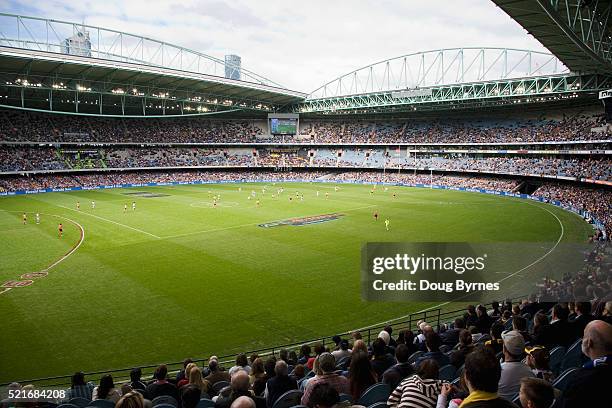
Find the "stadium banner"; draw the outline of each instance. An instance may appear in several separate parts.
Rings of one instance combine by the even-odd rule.
[[[79,187],[53,188],[30,190],[0,191],[0,196],[8,196],[54,192],[63,192],[87,190],[120,188],[149,187],[177,185],[225,184],[230,183],[280,183],[284,182],[325,183],[376,185],[382,185],[425,188],[447,190],[455,190],[505,196],[532,200],[551,204],[576,214],[586,219],[600,229],[604,228],[602,223],[583,210],[565,204],[558,201],[548,200],[542,197],[493,190],[473,188],[438,185],[433,185],[418,183],[413,184],[396,182],[374,182],[351,180],[342,180],[334,179],[320,180],[300,179],[302,178],[288,179],[264,178],[260,179],[207,180],[160,182],[153,182],[133,184],[103,185],[87,187],[77,186]],[[608,183],[600,181],[600,185]]]
[[[443,302],[458,301],[485,302],[491,299],[511,298],[529,293],[548,293],[553,298],[540,300],[560,302],[573,301],[576,294],[570,286],[551,293],[550,286],[562,282],[563,276],[569,276],[580,270],[586,270],[596,264],[595,260],[584,256],[593,248],[587,243],[562,243],[558,242],[508,242],[502,243],[432,242],[373,242],[363,245],[361,257],[361,273],[362,299],[366,301],[399,302]]]

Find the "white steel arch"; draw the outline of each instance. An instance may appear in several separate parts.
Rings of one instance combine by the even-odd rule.
[[[432,50],[408,54],[379,62],[360,68],[328,82],[310,93],[307,99],[315,99],[346,96],[448,85],[554,75],[570,73],[568,69],[556,56],[549,53],[535,51],[506,48],[475,47]]]
[[[67,50],[66,40],[73,38],[77,40],[70,44],[74,55],[159,67],[220,77],[224,77],[226,65],[223,60],[203,53],[147,37],[85,24],[5,13],[0,13],[0,45],[9,47],[65,54]],[[247,69],[239,68],[241,80],[279,88],[286,88]]]

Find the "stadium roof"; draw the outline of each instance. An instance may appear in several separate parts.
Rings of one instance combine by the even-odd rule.
[[[612,73],[612,0],[491,0],[531,34],[562,61],[572,72],[607,73]]]
[[[275,111],[284,106],[303,100],[306,94],[289,90],[274,82],[241,67],[236,67],[216,58],[191,50],[149,38],[88,25],[0,13],[0,78],[5,86],[23,90],[24,86],[31,99],[36,99],[49,93],[76,93],[94,95],[100,101],[98,114],[103,114],[104,99],[114,107],[116,98],[122,98],[121,104],[149,106],[152,102],[157,107],[162,99],[166,115],[165,104],[183,113],[194,111],[205,112],[240,109],[266,111]],[[12,89],[5,97],[16,93],[16,89]],[[20,100],[22,105],[27,105],[27,100]],[[79,98],[71,97],[78,103]],[[56,101],[67,100],[60,97]],[[133,99],[141,99],[137,104]]]

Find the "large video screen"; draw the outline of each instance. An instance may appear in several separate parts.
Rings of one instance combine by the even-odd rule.
[[[290,118],[286,119],[276,118],[270,118],[270,128],[271,134],[292,135],[297,134],[297,119]]]

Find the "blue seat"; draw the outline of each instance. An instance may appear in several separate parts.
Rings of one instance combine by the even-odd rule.
[[[278,397],[274,403],[272,408],[290,408],[300,404],[302,396],[303,396],[303,392],[296,390],[290,390]]]
[[[219,381],[214,384],[213,384],[212,388],[215,394],[217,394],[224,388],[230,385],[231,384],[227,381]]]
[[[152,400],[152,406],[155,407],[164,404],[171,405],[175,407],[175,408],[178,407],[178,402],[174,397],[166,395],[162,395],[157,397]]]
[[[452,365],[449,364],[444,366],[439,369],[439,379],[445,381],[451,381],[458,376],[455,374],[457,373],[457,369]]]
[[[385,402],[380,402],[373,404],[366,408],[383,408],[387,407],[387,403]]]
[[[75,398],[71,398],[68,402],[68,404],[72,404],[77,406],[78,407],[83,408],[88,406],[91,404],[91,400],[85,398],[79,397],[73,397]]]
[[[563,359],[566,353],[565,347],[560,346],[553,348],[550,352],[550,368],[553,373],[557,376],[561,371],[561,367]]]
[[[161,403],[163,404],[153,405],[153,408],[177,408],[173,406],[173,405],[165,403]]]
[[[347,356],[340,358],[336,363],[336,369],[339,370],[343,370],[341,371],[347,370],[347,367],[350,361],[350,357],[348,356]]]
[[[409,363],[407,364],[412,364],[420,357],[425,353],[422,351],[417,351],[410,356],[407,362]]]
[[[92,403],[88,406],[91,406],[99,408],[114,408],[115,404],[115,403],[109,400],[100,399],[90,402]]]
[[[390,385],[382,383],[378,383],[371,386],[363,392],[356,405],[362,405],[368,407],[378,402],[386,402],[391,392]]]
[[[564,393],[570,380],[572,380],[579,372],[578,368],[573,367],[566,370],[553,382],[552,386],[560,391]]]
[[[582,352],[581,344],[583,339],[579,339],[571,345],[563,357],[561,364],[560,371],[564,371],[570,368],[575,367],[580,367],[586,362],[587,358]]]
[[[213,408],[215,404],[215,402],[210,399],[204,398],[202,398],[198,403],[196,406],[196,408]]]
[[[342,393],[339,396],[339,402],[342,402],[347,401],[352,403],[352,397],[350,394]]]
[[[58,406],[56,407],[58,408],[80,408],[80,407],[74,404],[68,403],[64,403],[66,404],[62,404]],[[8,404],[5,406],[13,406]]]

